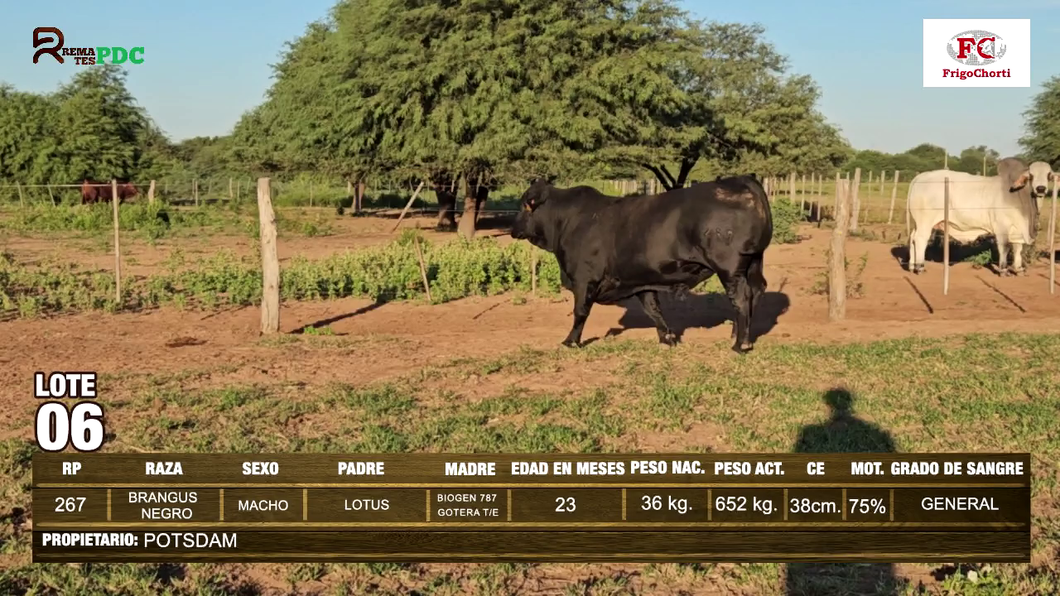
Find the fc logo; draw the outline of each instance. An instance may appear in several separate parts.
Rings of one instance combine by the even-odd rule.
[[[951,58],[962,64],[972,66],[984,66],[997,62],[1006,53],[1006,46],[999,35],[983,30],[970,30],[958,34],[952,37],[947,44],[947,51]]]

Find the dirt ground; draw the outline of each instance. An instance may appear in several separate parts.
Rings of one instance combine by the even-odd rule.
[[[284,381],[369,383],[463,356],[484,356],[530,347],[553,347],[564,338],[572,322],[570,295],[558,299],[530,298],[525,303],[503,296],[471,298],[434,306],[414,303],[377,304],[357,299],[283,304],[280,331],[290,334],[308,326],[327,326],[337,335],[388,340],[372,342],[372,349],[357,350],[356,366],[307,351],[302,360],[266,347],[258,341],[259,310],[250,307],[213,313],[167,309],[141,314],[104,315],[97,313],[4,323],[5,336],[18,341],[0,342],[0,408],[24,404],[34,371],[70,367],[113,374],[180,371],[199,361],[232,364],[231,382]],[[1050,296],[1047,260],[1036,261],[1026,276],[1000,277],[990,269],[959,262],[951,266],[949,294],[942,295],[942,263],[929,263],[926,273],[912,275],[899,266],[894,244],[853,238],[847,241],[848,280],[862,284],[860,297],[848,299],[845,322],[828,323],[827,298],[822,291],[830,231],[805,225],[798,244],[772,245],[764,258],[768,290],[754,318],[759,343],[801,340],[840,342],[981,332],[1060,332],[1060,288]],[[685,342],[726,340],[731,332],[729,304],[718,296],[664,299],[664,312]],[[392,221],[367,218],[344,218],[333,237],[282,239],[278,246],[282,261],[297,255],[315,259],[337,251],[393,240]],[[191,255],[226,249],[250,255],[254,245],[244,237],[210,237],[208,242],[175,239],[152,246],[138,242],[123,249],[124,259],[135,262],[136,275],[152,273],[176,247]],[[650,322],[636,303],[619,306],[594,306],[583,337],[589,341],[611,335],[636,338],[656,337]],[[97,251],[76,250],[76,240],[58,242],[14,237],[6,240],[4,249],[21,262],[52,256],[93,268],[110,267],[113,256]],[[414,217],[401,227],[428,227],[430,220]],[[429,231],[427,237],[444,240],[452,236]],[[512,240],[496,231],[485,232],[505,242]],[[856,274],[864,254],[868,258],[863,272]]]

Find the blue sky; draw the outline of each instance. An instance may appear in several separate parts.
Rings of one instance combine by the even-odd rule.
[[[1060,0],[895,0],[884,4],[862,0],[752,0],[716,2],[685,0],[681,4],[698,17],[724,21],[757,22],[766,27],[768,39],[790,58],[793,72],[812,75],[822,89],[821,110],[857,148],[899,152],[924,141],[942,145],[955,154],[969,145],[988,144],[1007,156],[1018,151],[1017,139],[1023,134],[1022,113],[1045,80],[1060,73]],[[31,30],[37,26],[56,26],[64,31],[67,46],[108,44],[145,47],[145,63],[128,67],[130,90],[164,130],[175,140],[201,135],[226,135],[243,112],[259,103],[270,83],[270,64],[276,62],[284,42],[298,37],[309,22],[325,16],[334,0],[181,1],[171,3],[111,0],[105,5],[68,1],[8,3],[0,27],[0,79],[21,89],[39,92],[52,91],[79,67],[69,61],[62,66],[49,59],[32,65]],[[922,22],[924,18],[1031,18],[1032,37],[1032,86],[1028,89],[958,89],[922,87]]]

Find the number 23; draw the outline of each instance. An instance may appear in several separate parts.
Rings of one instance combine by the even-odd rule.
[[[575,499],[572,497],[556,497],[557,506],[555,512],[566,513],[575,511],[576,507]]]

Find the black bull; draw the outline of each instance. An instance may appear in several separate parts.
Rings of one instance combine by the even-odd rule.
[[[108,183],[96,182],[85,180],[82,185],[81,189],[82,199],[82,204],[92,204],[100,202],[108,202],[112,201],[112,185]],[[117,195],[120,203],[124,203],[125,199],[133,197],[137,195],[137,190],[133,184],[123,181],[117,183]]]
[[[571,347],[580,346],[582,332],[593,304],[614,304],[636,295],[657,329],[660,342],[672,346],[678,341],[664,320],[658,298],[658,290],[689,290],[717,274],[737,312],[733,334],[733,350],[742,353],[753,349],[750,328],[754,310],[767,286],[763,273],[763,254],[772,239],[773,224],[768,199],[761,184],[752,177],[739,176],[681,188],[657,195],[620,198],[604,195],[590,187],[559,189],[539,179],[525,193],[510,235],[526,240],[558,257],[563,286],[575,295],[574,324],[563,344]]]

